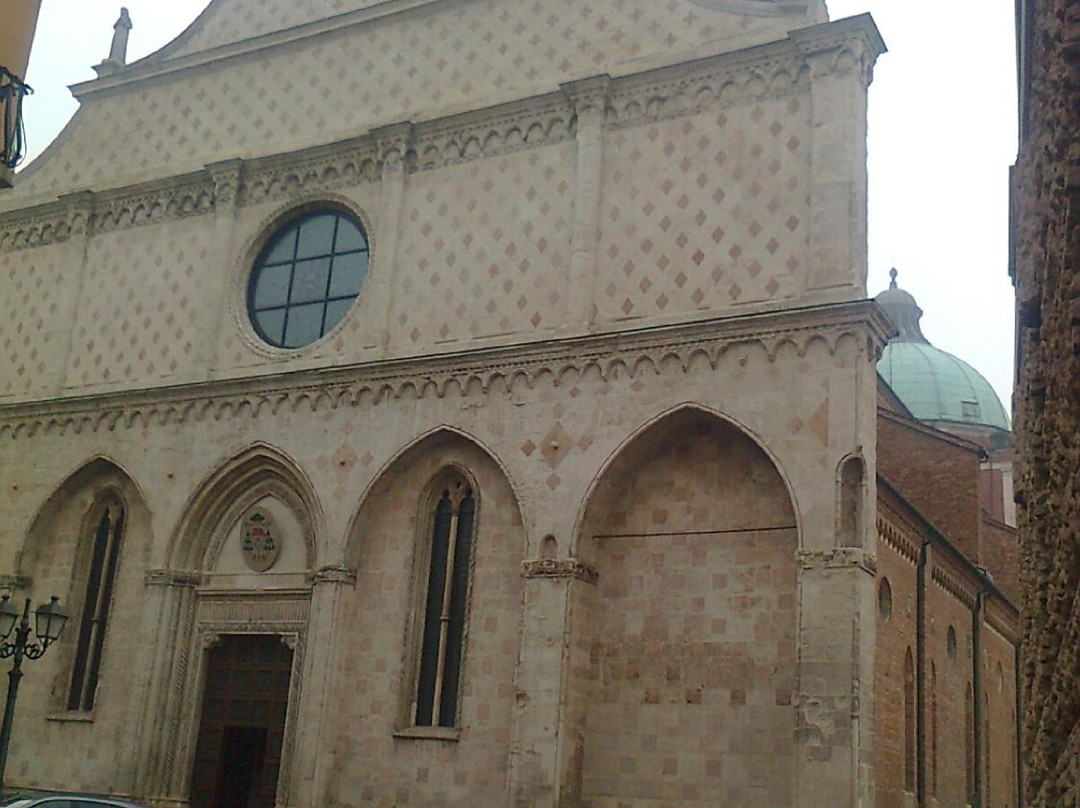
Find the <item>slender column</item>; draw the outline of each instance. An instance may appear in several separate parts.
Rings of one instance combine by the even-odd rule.
[[[574,106],[576,120],[577,160],[577,179],[569,274],[567,289],[567,323],[570,327],[591,325],[594,315],[597,244],[599,240],[599,211],[602,193],[604,126],[611,97],[611,77],[605,74],[561,85],[561,89]]]
[[[571,695],[574,674],[573,629],[586,605],[587,592],[597,581],[597,572],[576,559],[543,559],[523,562],[522,574],[525,579],[521,641],[515,678],[516,698],[512,727],[508,785],[510,790],[508,803],[511,808],[569,808],[577,804],[581,750],[580,701]]]
[[[193,618],[194,592],[202,577],[197,572],[170,570],[153,570],[147,576],[145,619],[142,629],[143,635],[155,638],[151,659],[142,687],[145,694],[141,719],[135,729],[139,751],[134,792],[147,798],[176,801],[183,798],[173,786],[173,766],[179,720],[184,700],[183,685],[186,679],[189,641]]]
[[[396,275],[398,246],[400,235],[406,176],[410,170],[414,159],[413,144],[413,125],[406,122],[377,129],[374,133],[382,166],[382,200],[377,241],[372,246],[371,261],[365,294],[367,311],[371,313],[370,322],[379,324],[377,333],[369,334],[369,341],[387,350],[389,342],[390,326],[393,305],[393,282]]]
[[[808,290],[817,291],[823,300],[841,300],[865,297],[867,269],[867,91],[876,57],[886,49],[879,34],[868,17],[852,19],[850,36],[838,43],[834,34],[816,27],[794,32],[790,35],[802,48],[811,73],[810,98],[810,197],[811,211]]]
[[[334,664],[339,650],[336,641],[339,605],[344,593],[356,585],[356,572],[346,567],[334,566],[320,568],[314,575],[304,663],[303,685],[295,730],[297,740],[293,746],[296,757],[291,773],[289,804],[300,806],[314,806],[319,804],[319,795],[325,793],[327,773],[333,769],[332,755],[326,748],[330,730],[334,728],[333,710],[339,696],[335,691]]]
[[[462,496],[459,492],[455,492],[452,503],[451,521],[449,529],[446,568],[443,583],[443,596],[440,611],[439,639],[432,711],[432,726],[439,726],[445,669],[447,643],[449,629],[455,559],[457,547],[460,509]]]

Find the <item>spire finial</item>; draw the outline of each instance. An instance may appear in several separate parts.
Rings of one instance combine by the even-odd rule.
[[[891,280],[889,289],[894,289],[898,288],[897,284],[897,280],[898,272],[894,266],[889,273]]]

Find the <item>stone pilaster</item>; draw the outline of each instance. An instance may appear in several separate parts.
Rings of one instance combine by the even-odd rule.
[[[597,578],[596,572],[576,559],[540,559],[522,563],[522,574],[525,579],[521,640],[515,681],[516,699],[514,711],[509,766],[509,805],[513,808],[553,808],[574,805],[575,762],[580,770],[580,755],[574,739],[580,736],[578,722],[567,712],[567,690],[571,675],[572,610],[580,588],[592,588]]]
[[[836,473],[822,473],[811,490],[797,491],[800,501],[814,504],[803,509],[801,545],[798,556],[799,631],[797,641],[798,667],[796,745],[797,762],[795,795],[797,808],[857,808],[874,804],[873,660],[876,637],[875,590],[876,558],[876,486],[874,482],[876,431],[876,372],[878,336],[873,336],[863,348],[853,341],[843,348],[844,360],[837,362],[829,376],[829,412],[825,467]],[[839,467],[844,458],[859,454],[864,459],[867,478],[861,488],[861,546],[840,546]]]
[[[809,290],[825,302],[865,297],[867,266],[867,92],[876,58],[886,49],[869,15],[846,21],[848,35],[838,40],[834,26],[817,26],[789,34],[800,47],[811,73],[810,102],[810,202],[811,206]]]
[[[78,319],[79,306],[83,296],[90,240],[93,235],[95,196],[91,191],[80,191],[60,198],[69,205],[63,222],[70,235],[65,245],[64,263],[68,277],[74,277],[74,283],[65,285],[60,304],[64,314],[55,321],[66,324],[63,333],[52,333],[50,337],[56,350],[63,353],[62,361],[56,364],[62,368],[62,375],[58,381],[58,388],[66,387],[69,379],[71,358],[75,342],[74,329]]]
[[[606,74],[561,85],[561,90],[575,107],[577,152],[575,211],[571,241],[570,273],[567,293],[568,323],[572,326],[584,325],[591,322],[594,315],[594,286],[596,275],[596,255],[599,238],[599,211],[602,192],[604,138],[604,126],[611,101],[611,78]]]
[[[196,572],[161,569],[149,571],[146,581],[146,598],[143,611],[142,636],[154,638],[150,667],[145,676],[143,710],[137,729],[140,767],[136,774],[135,793],[165,801],[178,801],[184,797],[176,787],[174,759],[180,713],[183,708],[183,685],[186,675],[189,638],[194,615],[195,589],[202,577]]]
[[[368,309],[372,314],[372,322],[378,324],[378,331],[373,336],[376,343],[385,350],[388,344],[390,329],[389,317],[393,308],[393,283],[396,270],[406,178],[415,157],[413,147],[414,132],[412,123],[404,122],[373,131],[382,168],[382,201],[380,213],[379,240],[373,246],[366,293]]]
[[[209,165],[206,170],[210,175],[214,185],[214,228],[213,251],[210,260],[221,269],[214,277],[216,286],[206,300],[207,304],[219,306],[218,314],[213,321],[213,326],[206,331],[199,349],[206,359],[207,368],[213,369],[222,329],[229,320],[230,296],[229,281],[233,274],[229,270],[233,256],[236,218],[243,170],[243,160],[233,159]],[[246,306],[246,301],[240,306]]]
[[[297,712],[295,759],[291,774],[292,780],[289,791],[291,805],[304,806],[320,805],[325,789],[326,774],[331,762],[323,747],[327,738],[324,729],[332,724],[331,712],[335,701],[333,687],[333,664],[337,654],[336,635],[337,615],[342,592],[356,585],[356,571],[345,567],[333,566],[320,568],[314,575],[310,612],[307,630],[307,653],[304,660],[303,687]]]

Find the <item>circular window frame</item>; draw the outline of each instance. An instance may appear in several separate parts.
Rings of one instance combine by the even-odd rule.
[[[238,254],[233,270],[229,307],[244,344],[255,353],[269,359],[284,360],[299,358],[317,351],[344,329],[365,306],[365,290],[371,285],[371,277],[376,260],[376,243],[370,218],[353,200],[340,196],[321,193],[302,199],[294,199],[278,208],[258,223]],[[354,301],[340,321],[313,342],[294,348],[277,346],[265,339],[255,324],[249,302],[249,292],[258,260],[282,231],[301,220],[322,213],[332,213],[350,218],[358,224],[367,242],[368,266],[364,281]]]

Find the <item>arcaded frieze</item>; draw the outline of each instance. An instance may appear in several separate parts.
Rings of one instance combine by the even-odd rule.
[[[368,363],[343,367],[201,383],[0,406],[0,437],[20,438],[45,433],[128,429],[155,423],[160,425],[233,417],[253,418],[265,407],[271,411],[332,408],[373,404],[389,399],[459,396],[480,398],[548,384],[558,386],[593,373],[601,379],[673,372],[683,374],[698,372],[703,362],[715,371],[723,357],[735,350],[740,364],[758,361],[775,362],[787,350],[802,358],[817,345],[833,356],[847,343],[868,363],[876,361],[889,329],[879,309],[867,301],[851,304],[824,306],[792,312],[763,314],[568,340],[562,342],[471,351],[467,353]]]

